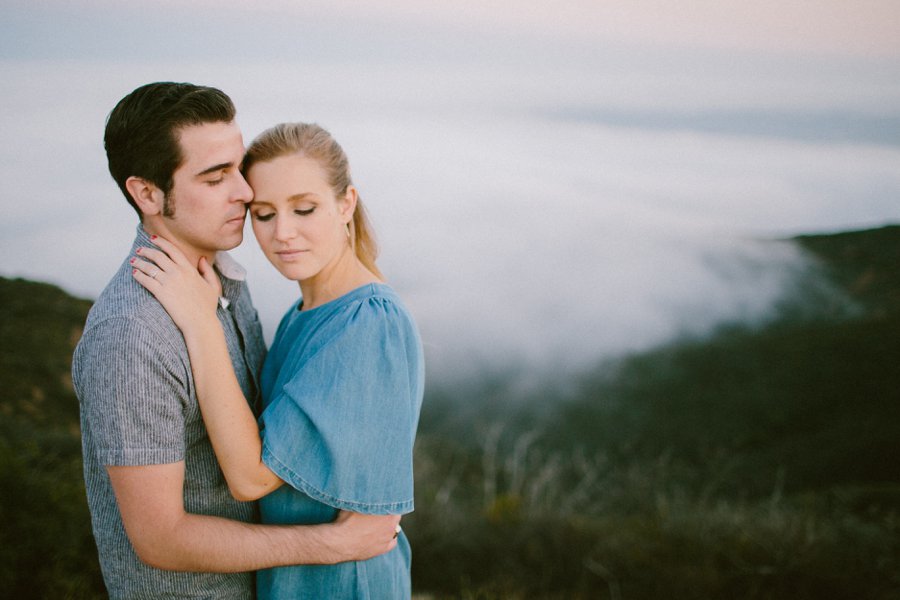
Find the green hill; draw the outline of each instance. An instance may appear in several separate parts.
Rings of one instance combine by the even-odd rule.
[[[526,401],[509,397],[503,385],[485,385],[484,394],[433,394],[421,435],[430,455],[422,469],[437,474],[424,485],[444,523],[426,519],[426,509],[416,513],[433,544],[418,552],[419,583],[430,578],[434,588],[452,589],[460,584],[427,571],[423,563],[452,564],[468,577],[468,590],[486,597],[893,599],[900,598],[900,343],[900,226],[872,230],[796,238],[830,282],[808,294],[798,288],[802,301],[822,303],[807,310],[786,310],[783,318],[760,330],[728,325],[707,339],[681,341],[586,372],[566,390],[542,389]],[[489,406],[465,424],[453,419],[453,404],[469,405],[480,400]],[[847,295],[859,309],[845,311]],[[551,548],[552,560],[537,548]],[[822,294],[830,287],[840,298]],[[451,548],[431,552],[440,543]]]
[[[0,279],[0,434],[0,572],[0,587],[9,598],[105,598],[89,521],[82,478],[78,406],[70,381],[71,356],[91,303],[71,296],[54,286],[17,279]]]
[[[629,358],[610,369],[584,376],[576,401],[567,403],[552,430],[561,432],[557,444],[579,443],[607,451],[647,456],[665,453],[701,466],[715,453],[726,453],[740,470],[739,485],[742,491],[763,491],[778,475],[789,489],[808,489],[841,484],[900,483],[900,341],[900,226],[875,230],[798,238],[798,242],[821,260],[830,278],[864,309],[853,316],[777,322],[761,331],[727,327],[710,339],[680,343]],[[900,510],[900,488],[896,506]]]
[[[872,230],[847,232],[828,235],[809,235],[795,238],[801,245],[824,261],[832,278],[851,295],[866,306],[869,317],[886,316],[900,311],[900,226],[894,225]]]
[[[834,288],[860,308],[849,312],[818,290],[801,301],[821,304],[810,310],[786,311],[784,317],[760,330],[732,325],[703,340],[685,340],[590,370],[564,390],[549,387],[520,398],[508,381],[494,380],[427,392],[416,452],[416,512],[403,520],[414,550],[413,588],[431,598],[495,598],[900,599],[900,317],[900,226],[873,230],[796,238]],[[45,284],[0,278],[0,520],[0,589],[15,598],[104,598],[85,502],[81,474],[77,403],[69,379],[70,357],[90,304]]]

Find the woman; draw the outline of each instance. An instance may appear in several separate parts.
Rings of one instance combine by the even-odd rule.
[[[281,124],[262,133],[248,148],[242,169],[255,194],[249,210],[256,239],[269,260],[286,278],[300,282],[301,296],[281,320],[260,378],[263,406],[258,423],[237,384],[216,312],[220,283],[211,266],[202,258],[198,274],[174,246],[158,237],[155,241],[162,251],[143,247],[134,262],[136,279],[157,297],[183,332],[190,355],[201,409],[214,448],[233,495],[240,500],[260,500],[261,519],[266,523],[316,523],[332,521],[340,510],[372,514],[405,514],[413,510],[412,450],[423,392],[423,361],[421,344],[415,324],[395,292],[384,283],[375,263],[375,245],[343,150],[324,129],[312,124]],[[397,546],[386,554],[366,561],[328,565],[284,567],[259,572],[257,580],[258,598],[401,598],[410,596],[410,548],[400,528]],[[159,269],[167,276],[150,278]]]

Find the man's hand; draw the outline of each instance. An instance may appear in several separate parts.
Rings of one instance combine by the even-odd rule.
[[[396,546],[398,529],[401,515],[367,515],[351,512],[341,511],[333,524],[334,534],[332,547],[338,557],[337,562],[364,560],[383,554],[391,550]]]

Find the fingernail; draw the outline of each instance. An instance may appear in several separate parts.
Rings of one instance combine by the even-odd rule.
[[[140,254],[142,249],[142,248],[138,247],[140,248],[137,248],[135,252],[137,253],[135,254]]]
[[[136,262],[136,258],[132,257],[129,262],[132,264],[134,264]]]
[[[151,235],[150,238],[151,241],[153,241],[158,237],[155,235]]]
[[[136,275],[137,273],[137,269],[133,269],[132,274],[132,275]]]

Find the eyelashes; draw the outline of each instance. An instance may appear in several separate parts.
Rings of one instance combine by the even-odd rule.
[[[270,213],[252,213],[252,217],[256,220],[260,222],[266,222],[271,220],[275,216],[274,212]],[[293,213],[300,216],[309,216],[315,211],[315,207],[307,209],[295,209]]]

